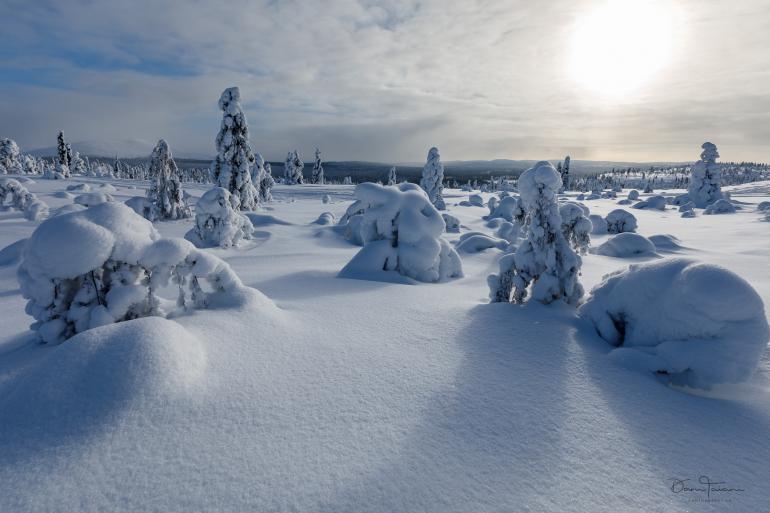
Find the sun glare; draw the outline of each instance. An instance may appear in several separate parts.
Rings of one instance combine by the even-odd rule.
[[[582,86],[605,99],[619,101],[627,99],[652,80],[659,71],[669,62],[673,48],[674,20],[677,14],[675,7],[669,2],[661,0],[611,0],[579,19],[572,37],[570,63],[572,77]]]

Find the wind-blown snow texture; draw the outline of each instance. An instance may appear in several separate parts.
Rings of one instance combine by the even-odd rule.
[[[439,285],[401,285],[336,277],[361,248],[342,239],[339,226],[311,224],[325,211],[340,219],[354,199],[354,186],[275,186],[274,201],[254,216],[253,238],[238,247],[205,249],[225,260],[246,285],[263,291],[273,302],[246,287],[240,300],[169,318],[148,317],[88,330],[59,345],[38,344],[31,333],[16,275],[20,243],[39,226],[12,209],[0,214],[0,512],[244,511],[350,513],[520,511],[567,513],[765,511],[769,502],[770,362],[767,349],[746,384],[722,385],[695,396],[664,385],[667,376],[616,364],[615,351],[588,322],[578,321],[575,309],[561,304],[488,304],[485,278],[497,265],[500,249],[463,254],[463,278]],[[675,254],[659,251],[661,263],[680,255],[727,268],[748,281],[764,301],[766,317],[770,303],[770,226],[756,206],[770,199],[770,182],[723,188],[744,207],[733,214],[682,219],[674,208],[633,210],[641,236],[671,234],[679,239]],[[146,193],[147,182],[75,176],[65,181],[43,180],[22,184],[55,211],[73,207],[72,200],[55,196],[72,184],[113,195],[116,204]],[[449,243],[472,231],[496,237],[504,222],[488,225],[486,208],[456,206],[469,192],[444,188],[448,212],[460,220],[460,232],[438,236]],[[590,290],[608,273],[626,268],[629,261],[589,253],[583,257],[580,281]],[[672,493],[672,479],[698,480],[701,475],[744,491],[711,493],[722,502],[705,503],[705,492]],[[193,220],[155,223],[164,240],[185,234]],[[611,198],[588,201],[592,215],[604,217],[618,205]],[[184,183],[194,202],[210,187]],[[605,232],[590,235],[595,248],[613,236]],[[175,299],[175,286],[159,291],[162,298]],[[667,198],[686,191],[657,189]],[[105,182],[116,190],[100,191]],[[482,192],[485,205],[493,194]]]

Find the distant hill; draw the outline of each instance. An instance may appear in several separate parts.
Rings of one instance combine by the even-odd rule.
[[[144,158],[148,158],[152,151],[156,143],[139,139],[127,139],[123,140],[99,141],[82,141],[69,143],[74,151],[78,151],[81,155],[91,157],[108,159],[117,156],[122,159]],[[57,149],[55,145],[50,147],[42,148],[24,152],[39,157],[54,157],[57,153]],[[203,159],[210,160],[211,156],[201,153],[195,153],[177,152],[172,149],[174,156],[183,159]]]

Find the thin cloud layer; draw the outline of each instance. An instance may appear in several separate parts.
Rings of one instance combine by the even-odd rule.
[[[51,146],[59,128],[72,140],[166,138],[177,151],[211,154],[220,118],[215,103],[225,86],[240,86],[256,149],[272,159],[282,158],[289,149],[297,148],[307,156],[319,145],[327,158],[417,162],[433,144],[441,147],[444,159],[551,158],[571,153],[578,158],[629,160],[692,160],[704,139],[717,141],[724,159],[766,160],[766,146],[770,136],[770,55],[770,15],[763,0],[728,1],[654,0],[675,7],[680,14],[670,64],[632,97],[609,102],[586,91],[568,75],[572,31],[580,19],[603,1],[392,1],[381,3],[370,0],[222,2],[142,1],[24,2],[10,0],[0,56],[0,135],[15,138],[24,148]],[[651,25],[648,37],[655,38],[657,25]]]

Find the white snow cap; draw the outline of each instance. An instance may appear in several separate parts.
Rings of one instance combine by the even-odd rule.
[[[665,375],[672,383],[707,389],[717,383],[740,382],[750,377],[766,347],[770,333],[761,298],[748,282],[724,268],[687,259],[666,259],[653,263],[633,265],[628,268],[605,276],[579,311],[579,315],[590,322],[604,340],[617,347],[612,356],[624,363]]]

